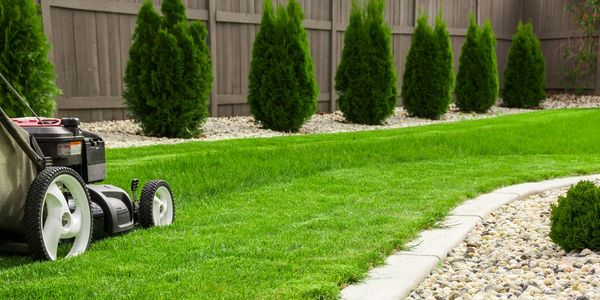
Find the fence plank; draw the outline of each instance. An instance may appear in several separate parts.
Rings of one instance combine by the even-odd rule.
[[[330,49],[330,80],[331,98],[329,107],[329,111],[335,111],[336,107],[337,95],[335,91],[335,77],[337,65],[337,56],[338,50],[336,49],[337,45],[337,21],[337,15],[335,7],[335,0],[329,1],[331,8],[331,13],[330,17],[331,21]]]
[[[217,83],[217,79],[218,75],[217,64],[217,28],[216,12],[217,14],[216,5],[216,0],[209,0],[209,12],[208,16],[209,30],[209,35],[211,54],[212,67],[213,77],[213,83],[212,85],[210,111],[212,116],[218,116]]]
[[[109,38],[108,35],[108,19],[106,13],[96,13],[97,44],[98,50],[98,62],[99,84],[99,95],[103,96],[107,96],[111,95],[110,74]]]
[[[600,95],[600,37],[599,36],[598,41],[597,52],[598,50],[597,57],[598,58],[596,61],[596,72],[595,77],[596,75],[595,82],[595,93],[596,95]]]
[[[44,1],[41,3],[42,13],[43,30],[50,44],[53,44],[53,31],[51,11],[50,5],[48,1]],[[51,46],[48,56],[51,62],[54,62],[54,56],[53,49]]]
[[[119,25],[119,15],[115,14],[109,14],[107,18],[108,18],[107,31],[108,29],[108,38],[109,48],[108,48],[110,60],[109,61],[110,76],[111,96],[120,96],[123,91],[122,77],[123,71],[122,72],[121,53],[121,43]]]
[[[57,66],[60,71],[56,74],[63,79],[61,81],[59,78],[58,82],[63,82],[63,86],[59,86],[62,90],[64,95],[71,96],[76,94],[77,84],[77,75],[75,59],[75,44],[73,30],[67,30],[73,28],[73,12],[65,9],[60,9],[55,11],[53,10],[52,14],[56,16],[58,22],[53,22],[56,30],[53,29],[56,38],[54,43],[56,62]],[[59,104],[56,108],[60,109]]]

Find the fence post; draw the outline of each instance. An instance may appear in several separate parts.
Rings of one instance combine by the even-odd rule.
[[[595,95],[600,95],[600,35],[598,38],[597,57],[596,71],[595,90]]]
[[[336,20],[337,16],[335,6],[335,0],[331,0],[331,53],[330,61],[331,65],[330,94],[330,112],[336,112],[336,107],[337,95],[335,89],[335,79],[337,64],[337,57],[338,53],[337,44],[337,24]]]
[[[478,25],[481,25],[482,23],[482,19],[481,5],[480,0],[476,0],[475,4],[476,8],[475,14],[476,16],[476,21]]]
[[[44,34],[45,34],[49,44],[51,45],[48,54],[48,58],[50,62],[54,65],[55,62],[54,57],[54,52],[53,48],[54,48],[52,32],[51,9],[50,0],[45,0],[40,2],[41,7],[42,11],[42,22]],[[58,105],[55,105],[54,116],[59,116],[58,109],[59,111]]]
[[[50,2],[49,0],[41,1],[43,30],[47,38],[50,45],[53,45],[52,27],[50,6]],[[48,55],[51,62],[54,62],[53,47],[50,47],[50,49]]]
[[[209,0],[209,10],[208,19],[209,27],[210,47],[210,51],[212,64],[213,80],[211,93],[210,100],[210,111],[212,117],[218,117],[217,81],[217,45],[216,10],[216,0]]]
[[[416,28],[419,16],[418,0],[414,0],[413,3],[413,28]]]

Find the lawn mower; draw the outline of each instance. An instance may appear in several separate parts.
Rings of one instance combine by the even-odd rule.
[[[93,240],[125,233],[140,225],[144,228],[169,225],[174,222],[175,210],[173,193],[168,183],[162,180],[151,180],[143,186],[139,202],[135,198],[140,180],[132,179],[131,196],[123,189],[110,185],[98,183],[106,177],[105,143],[99,135],[81,129],[77,118],[40,118],[0,72],[0,78],[17,98],[35,117],[12,119],[0,108],[0,248],[3,252],[18,253],[29,253],[35,260],[52,260],[76,256],[84,253]]]

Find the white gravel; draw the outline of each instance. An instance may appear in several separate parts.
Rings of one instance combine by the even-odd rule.
[[[550,229],[550,204],[557,201],[558,196],[565,194],[568,188],[561,188],[530,197],[526,199],[513,202],[503,207],[485,219],[468,235],[467,239],[451,252],[440,267],[436,268],[429,276],[407,299],[568,299],[585,300],[600,299],[600,253],[588,250],[566,253],[551,241],[548,236]]]
[[[124,121],[111,121],[91,123],[83,123],[82,128],[95,132],[101,135],[109,148],[133,147],[157,144],[171,144],[192,141],[209,141],[240,138],[273,137],[293,134],[277,132],[261,128],[255,124],[252,117],[245,116],[243,117],[232,117],[208,118],[201,137],[193,139],[174,139],[150,137],[141,135],[139,126],[130,120]],[[345,121],[343,116],[339,111],[331,114],[317,114],[305,124],[298,134],[329,133],[387,129],[425,125],[435,123],[478,119],[526,112],[530,110],[504,108],[495,106],[487,114],[467,114],[459,112],[454,107],[439,120],[434,121],[426,119],[410,118],[402,108],[398,108],[395,114],[387,120],[385,124],[380,126],[373,126],[352,124]],[[546,109],[556,108],[589,107],[600,107],[600,97],[587,96],[583,97],[578,97],[566,95],[558,95],[550,98],[542,105]]]

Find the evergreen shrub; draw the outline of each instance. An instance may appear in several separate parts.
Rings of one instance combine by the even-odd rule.
[[[345,32],[344,41],[345,46],[342,53],[341,61],[336,74],[336,90],[339,95],[339,107],[347,120],[354,123],[373,125],[381,124],[387,118],[394,113],[397,100],[397,78],[391,44],[391,32],[384,19],[385,2],[381,0],[369,0],[366,7],[362,1],[353,0],[349,26]]]
[[[304,15],[300,5],[297,0],[290,0],[287,7],[278,4],[276,11],[270,0],[265,0],[263,14],[260,28],[254,43],[249,78],[249,91],[248,102],[252,113],[256,121],[264,127],[272,130],[288,132],[297,132],[308,119],[316,112],[319,92],[317,84],[307,36],[303,26]]]
[[[38,5],[32,0],[1,0],[0,5],[0,71],[13,86],[25,99],[36,114],[43,116],[51,116],[54,112],[55,102],[54,98],[61,92],[55,84],[55,75],[53,66],[48,59],[50,46],[44,34]],[[31,116],[31,112],[13,94],[4,83],[0,81],[0,105],[10,117],[16,117]]]
[[[566,251],[589,249],[595,251],[600,251],[600,188],[588,181],[584,181],[569,189],[566,196],[560,197],[557,204],[551,206],[551,224],[550,239]]]
[[[531,23],[523,24],[519,23],[517,32],[514,36],[509,52],[507,68],[504,72],[504,84],[502,92],[503,102],[505,106],[519,108],[537,108],[546,97],[545,89],[546,85],[545,62],[544,56],[539,41],[536,37]]]
[[[453,54],[452,45],[445,21],[444,21],[441,13],[436,18],[434,30],[434,36],[437,41],[439,49],[439,53],[437,53],[438,59],[438,71],[442,76],[443,84],[440,85],[440,94],[439,109],[445,113],[447,111],[447,107],[452,101],[452,95],[455,85],[456,78],[455,77],[453,65]]]
[[[456,95],[456,104],[461,111],[482,113],[486,112],[496,103],[498,95],[498,76],[496,58],[496,43],[491,24],[488,19],[482,29],[477,25],[474,16],[470,15],[470,23],[462,50],[459,62],[459,70],[457,78]]]
[[[403,105],[407,112],[412,116],[424,118],[437,119],[448,111],[451,100],[451,93],[454,83],[454,76],[452,68],[452,50],[446,26],[441,16],[436,19],[436,24],[434,30],[429,26],[427,16],[422,16],[418,19],[416,28],[412,38],[412,42],[405,65],[403,77],[402,94]]]
[[[185,6],[181,0],[164,0],[161,9],[163,17],[159,16],[155,10],[151,1],[145,1],[139,12],[125,77],[126,88],[124,95],[130,114],[141,126],[144,133],[151,136],[187,138],[196,136],[200,133],[201,127],[208,115],[207,106],[213,79],[209,48],[206,43],[206,30],[203,24],[198,21],[189,24],[185,14]]]

